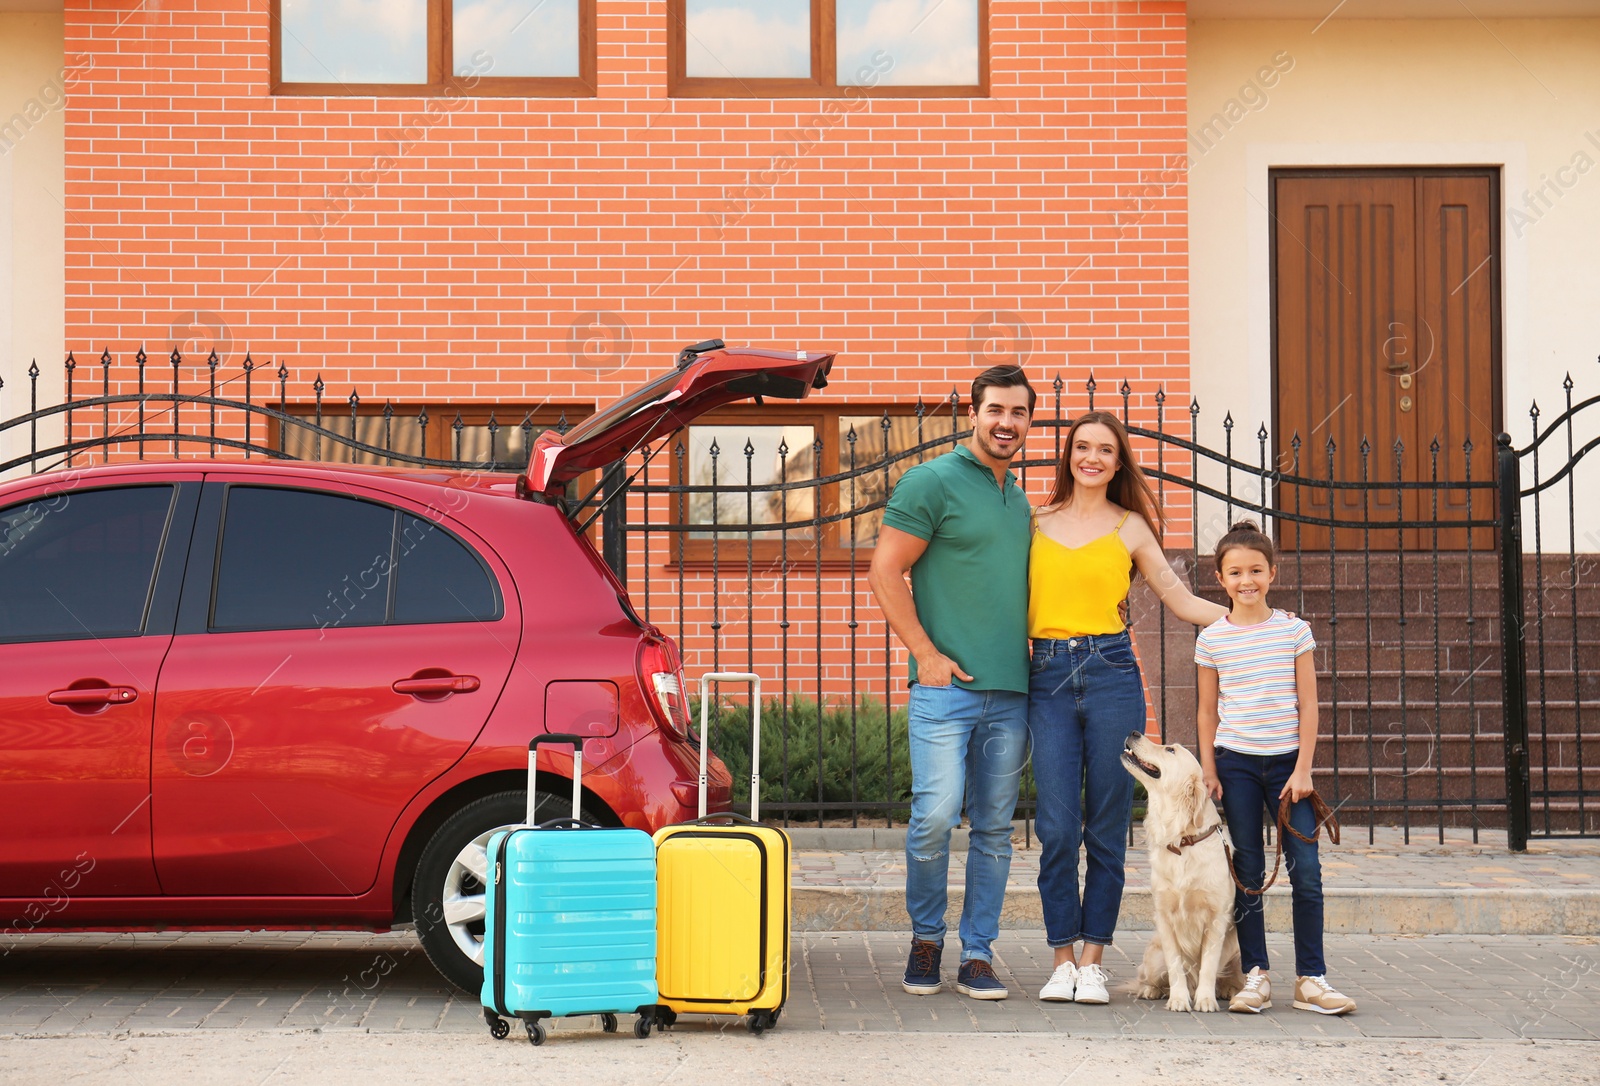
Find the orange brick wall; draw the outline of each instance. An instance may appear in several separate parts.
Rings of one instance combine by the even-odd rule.
[[[1185,141],[1185,19],[1183,3],[991,2],[992,95],[989,99],[703,100],[666,98],[666,12],[661,0],[598,0],[599,97],[579,100],[271,97],[267,0],[66,2],[67,59],[85,58],[66,116],[67,344],[84,361],[109,346],[123,366],[141,344],[164,360],[177,328],[195,330],[185,357],[198,363],[220,331],[231,347],[222,370],[236,379],[243,352],[292,367],[299,399],[319,372],[337,401],[354,388],[403,400],[600,401],[666,365],[676,347],[703,338],[840,351],[831,399],[938,397],[971,379],[974,324],[1020,327],[979,349],[998,359],[1025,350],[1034,369],[1132,379],[1141,404],[1159,382],[1181,402],[1188,396],[1186,198],[1182,174],[1166,169]],[[809,130],[813,145],[774,179],[770,168]],[[599,339],[576,361],[569,350],[573,324]],[[404,155],[386,135],[410,126],[419,137]],[[632,346],[625,358],[604,341],[624,325]]]
[[[1155,389],[1165,388],[1167,428],[1183,423],[1188,400],[1186,187],[1178,162],[1186,139],[1184,4],[990,0],[992,94],[988,99],[748,100],[668,99],[664,0],[598,0],[599,96],[582,100],[275,97],[269,94],[267,0],[66,1],[66,55],[82,72],[66,112],[67,345],[85,363],[109,347],[124,375],[138,346],[150,349],[152,389],[167,391],[173,341],[185,348],[184,390],[201,391],[206,349],[220,347],[225,394],[241,392],[240,362],[291,367],[290,399],[304,402],[318,373],[336,405],[354,388],[366,399],[468,403],[602,402],[666,366],[679,346],[704,338],[839,352],[828,401],[937,401],[993,361],[1024,358],[1052,409],[1048,378],[1064,376],[1069,414],[1085,405],[1082,381],[1095,372],[1101,406],[1122,404],[1115,384],[1132,381],[1132,418],[1153,426]],[[882,683],[882,627],[861,582],[858,666]],[[759,601],[758,657],[777,659],[772,594]],[[675,578],[656,570],[653,606],[675,633]],[[691,625],[709,621],[709,575],[690,576]],[[843,627],[848,584],[829,575],[827,625]],[[725,660],[743,664],[744,631],[727,618]],[[1187,542],[1187,502],[1175,501],[1172,544]],[[276,395],[276,383],[258,370],[255,395]],[[398,154],[393,133],[410,128],[415,143]]]

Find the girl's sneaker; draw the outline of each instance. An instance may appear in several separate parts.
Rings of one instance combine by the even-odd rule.
[[[1342,1015],[1357,1009],[1354,1000],[1338,992],[1327,980],[1325,976],[1301,976],[1296,979],[1293,1002],[1295,1008],[1328,1015]]]
[[[1110,1002],[1107,983],[1110,974],[1099,964],[1090,964],[1078,967],[1077,972],[1074,1001],[1083,1004],[1106,1004]]]
[[[1258,967],[1254,967],[1246,977],[1244,987],[1232,997],[1228,1008],[1231,1013],[1258,1013],[1271,1007],[1271,987],[1269,978]]]

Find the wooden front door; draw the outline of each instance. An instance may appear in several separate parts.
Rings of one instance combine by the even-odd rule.
[[[1498,178],[1493,170],[1275,171],[1272,178],[1276,454],[1284,474],[1357,483],[1449,481],[1493,479],[1493,437],[1499,430],[1499,329]],[[1279,509],[1338,520],[1395,522],[1468,519],[1468,498],[1465,490],[1280,487]],[[1432,549],[1435,536],[1431,528],[1337,529],[1337,549]],[[1279,535],[1287,549],[1325,549],[1330,531],[1284,520]],[[1475,490],[1470,498],[1473,519],[1493,516],[1493,493]],[[1465,549],[1466,531],[1445,529],[1437,534],[1440,549]],[[1473,539],[1474,547],[1492,547],[1492,532],[1483,528]]]

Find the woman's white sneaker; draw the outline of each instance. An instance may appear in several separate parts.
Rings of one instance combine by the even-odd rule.
[[[1098,964],[1078,966],[1074,999],[1075,1003],[1092,1004],[1106,1004],[1110,1002],[1107,986],[1110,974]]]
[[[1069,961],[1055,968],[1050,978],[1041,990],[1039,998],[1043,1001],[1051,1001],[1070,1002],[1074,1001],[1077,983],[1078,973],[1075,963]]]

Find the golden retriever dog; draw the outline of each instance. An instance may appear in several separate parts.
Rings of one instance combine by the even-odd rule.
[[[1144,784],[1148,799],[1144,826],[1149,856],[1149,872],[1156,937],[1149,944],[1137,975],[1139,999],[1167,998],[1168,1010],[1216,1012],[1244,985],[1233,915],[1235,897],[1218,816],[1204,789],[1202,768],[1195,756],[1180,744],[1162,746],[1135,732],[1128,737],[1121,760],[1127,771]]]

